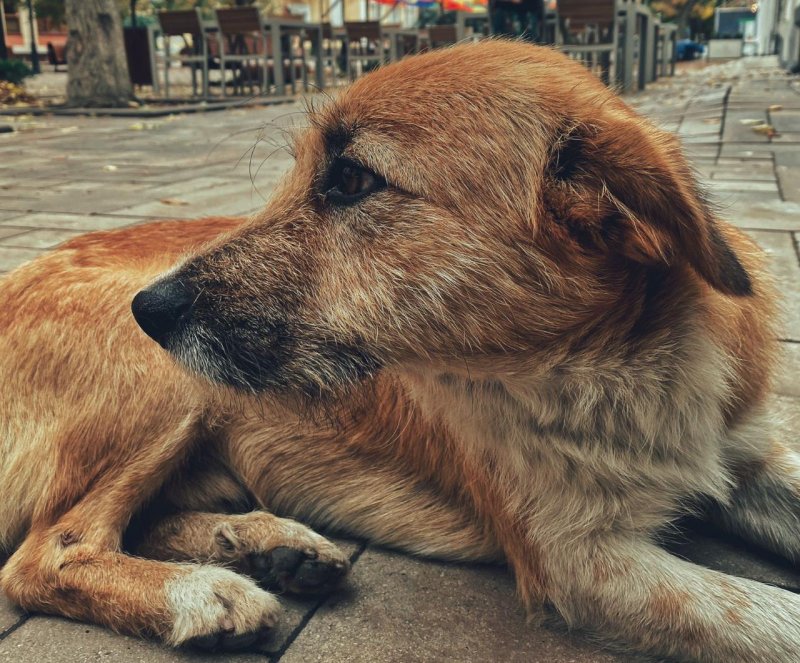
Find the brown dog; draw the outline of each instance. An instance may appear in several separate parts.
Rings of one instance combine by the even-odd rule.
[[[300,525],[260,511],[225,516],[248,502],[421,554],[461,560],[506,559],[528,607],[548,602],[568,620],[652,652],[697,661],[792,661],[800,650],[800,597],[762,584],[713,572],[673,557],[652,543],[651,536],[683,511],[709,501],[719,523],[795,561],[800,560],[800,461],[772,437],[762,411],[774,359],[773,298],[754,244],[712,215],[698,193],[675,138],[646,123],[579,65],[548,49],[493,41],[416,56],[368,75],[310,119],[313,126],[296,143],[296,165],[266,210],[245,223],[230,219],[162,223],[81,237],[11,274],[0,286],[0,416],[1,546],[15,551],[1,574],[4,591],[23,606],[162,637],[168,642],[245,646],[275,621],[277,601],[233,570],[177,561],[222,562],[302,591],[328,586],[341,576],[347,562],[332,545]],[[139,544],[137,558],[119,551],[130,518],[149,504],[162,507]]]

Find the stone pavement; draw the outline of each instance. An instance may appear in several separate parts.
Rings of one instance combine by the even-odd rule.
[[[283,147],[287,129],[303,125],[302,107],[298,104],[258,109],[236,110],[151,121],[104,118],[3,118],[19,131],[0,135],[0,272],[8,271],[79,232],[125,226],[157,218],[189,218],[211,214],[244,214],[259,208],[291,160]],[[528,623],[514,596],[512,579],[503,568],[452,565],[414,559],[357,542],[344,542],[355,564],[347,589],[326,599],[286,600],[286,617],[264,652],[235,655],[215,655],[170,651],[154,643],[115,635],[103,629],[56,618],[23,614],[0,598],[0,663],[98,661],[167,663],[218,660],[252,663],[273,659],[287,663],[326,662],[464,661],[614,663],[647,660],[613,653],[592,641],[554,626]],[[776,387],[774,406],[787,439],[800,444],[800,307],[800,82],[785,77],[769,57],[715,65],[661,81],[629,101],[668,129],[679,132],[695,166],[726,218],[749,232],[769,252],[786,301],[783,374]],[[780,561],[709,533],[696,531],[672,545],[681,554],[700,563],[800,591],[800,575]]]

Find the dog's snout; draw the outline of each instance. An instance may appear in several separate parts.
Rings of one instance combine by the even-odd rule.
[[[193,305],[194,297],[192,290],[179,281],[169,280],[157,283],[150,287],[137,293],[133,300],[131,305],[133,316],[143,331],[164,347],[167,338],[176,328],[179,322],[187,316]]]

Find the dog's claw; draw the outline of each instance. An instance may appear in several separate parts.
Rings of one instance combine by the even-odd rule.
[[[348,565],[342,561],[334,560],[326,561],[320,560],[318,552],[313,550],[301,550],[281,546],[267,552],[251,554],[250,563],[253,575],[262,583],[269,586],[276,586],[282,589],[301,593],[326,591],[334,588],[347,573]]]

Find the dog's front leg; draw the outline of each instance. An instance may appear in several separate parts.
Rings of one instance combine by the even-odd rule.
[[[713,505],[708,515],[724,528],[759,546],[771,550],[795,563],[800,563],[800,454],[778,442],[774,442],[743,461],[736,463],[737,483],[727,503]]]
[[[605,536],[576,546],[572,543],[559,552],[551,551],[547,568],[549,598],[569,624],[588,628],[626,642],[640,650],[685,661],[709,663],[734,663],[738,662],[787,663],[798,660],[800,649],[800,596],[760,583],[715,572],[676,558],[643,538],[612,538]]]
[[[61,615],[104,625],[118,632],[157,637],[172,645],[193,644],[234,649],[248,646],[265,634],[278,620],[280,607],[275,597],[257,587],[252,581],[229,570],[210,566],[158,562],[124,555],[94,541],[90,535],[80,539],[56,526],[51,528],[32,532],[2,569],[2,587],[12,600],[27,610]]]
[[[349,570],[349,561],[342,551],[328,540],[296,521],[279,517],[264,511],[255,511],[244,514],[228,514],[187,511],[164,518],[149,530],[136,550],[137,554],[150,558],[177,561],[199,561],[231,566],[263,582],[296,592],[324,591],[336,585]]]

